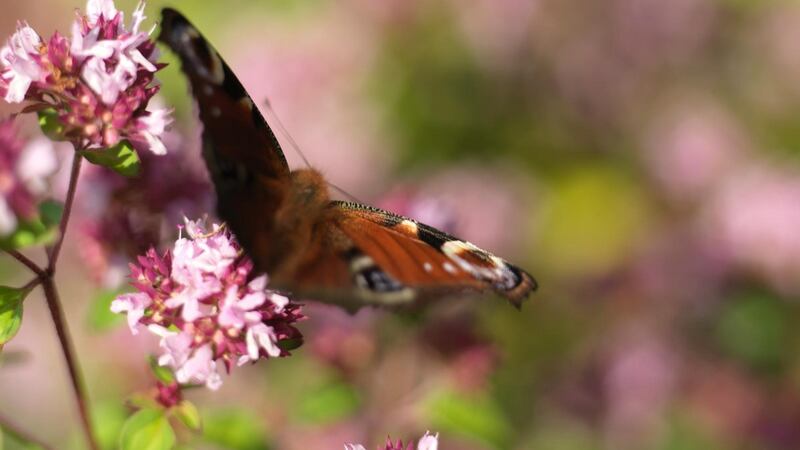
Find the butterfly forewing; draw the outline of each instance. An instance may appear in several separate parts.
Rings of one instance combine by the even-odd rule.
[[[522,270],[471,244],[408,218],[356,203],[330,201],[325,180],[313,168],[290,172],[277,140],[238,79],[216,51],[184,17],[172,9],[164,9],[160,39],[178,54],[196,100],[203,125],[203,155],[215,185],[220,217],[227,222],[258,269],[269,273],[274,285],[320,300],[339,303],[350,308],[366,304],[393,305],[466,292],[494,291],[518,305],[537,286],[532,277]]]

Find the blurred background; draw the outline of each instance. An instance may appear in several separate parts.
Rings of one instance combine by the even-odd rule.
[[[186,448],[277,449],[338,449],[346,442],[361,442],[371,449],[386,437],[415,439],[427,430],[439,431],[442,450],[800,449],[800,134],[800,4],[777,0],[472,0],[297,0],[149,1],[147,11],[152,24],[162,6],[179,7],[218,48],[274,126],[274,110],[310,161],[336,184],[361,199],[445,229],[527,268],[542,285],[520,312],[496,298],[451,300],[414,314],[362,309],[356,316],[316,304],[306,307],[305,344],[289,358],[268,360],[233,372],[219,392],[189,391],[205,418],[205,439],[183,435]],[[175,106],[177,119],[168,147],[178,166],[145,157],[144,176],[130,183],[85,164],[77,215],[69,230],[59,281],[103,441],[111,448],[127,411],[123,399],[154,384],[144,357],[155,350],[155,338],[131,333],[106,313],[109,300],[125,283],[127,260],[146,246],[169,242],[180,214],[200,215],[213,205],[198,154],[198,128],[185,85],[174,63],[161,73],[163,103]],[[0,409],[60,448],[81,446],[65,369],[42,297],[29,299],[22,330],[0,356]],[[16,19],[27,19],[42,35],[68,31],[78,0],[4,2],[0,36],[10,36]],[[22,285],[29,276],[10,257],[0,257],[2,284]],[[276,131],[293,168],[303,164],[285,136]],[[134,1],[117,1],[118,8],[131,12]],[[56,197],[63,195],[64,176],[54,186]],[[0,104],[2,116],[15,110]]]

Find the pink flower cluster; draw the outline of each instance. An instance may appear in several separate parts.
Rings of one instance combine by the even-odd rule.
[[[183,216],[198,217],[213,209],[214,203],[213,188],[207,178],[203,164],[192,145],[197,144],[194,140],[188,142],[171,132],[165,135],[165,141],[171,150],[168,154],[159,156],[148,152],[140,154],[140,172],[135,178],[126,177],[103,167],[92,165],[82,169],[81,179],[83,195],[77,198],[73,216],[77,233],[79,253],[86,264],[87,273],[106,288],[116,289],[125,283],[128,272],[128,262],[147,251],[152,246],[162,248],[174,242],[174,224],[180,222]]]
[[[416,450],[438,450],[438,434],[432,435],[427,432],[419,441],[416,447]],[[413,442],[411,442],[405,447],[400,439],[396,443],[392,443],[390,438],[388,438],[384,446],[379,446],[377,450],[414,450]],[[366,450],[364,446],[359,444],[346,444],[343,450]]]
[[[140,2],[133,14],[133,23],[129,30],[124,25],[124,14],[116,10],[113,0],[88,0],[85,15],[78,15],[73,25],[72,36],[70,40],[57,32],[45,42],[35,30],[23,22],[0,51],[0,95],[8,102],[17,103],[27,100],[33,103],[27,110],[55,109],[64,131],[59,133],[82,149],[110,148],[126,138],[139,150],[149,150],[159,155],[167,151],[160,137],[170,122],[169,113],[166,109],[147,110],[147,104],[160,88],[153,84],[155,72],[163,66],[156,63],[157,54],[155,44],[148,36],[153,31],[145,32],[139,30],[144,19],[144,2]]]
[[[38,201],[47,189],[47,178],[57,170],[58,162],[51,143],[43,138],[34,140],[26,145],[18,138],[12,119],[0,120],[0,238],[9,235],[16,229],[19,222],[36,217]]]
[[[217,389],[222,383],[216,364],[220,360],[227,370],[261,358],[284,356],[290,354],[278,344],[284,340],[299,341],[303,338],[293,324],[304,318],[298,305],[291,303],[288,298],[266,289],[267,275],[262,275],[252,279],[253,264],[242,252],[232,235],[222,226],[215,224],[207,231],[203,221],[186,221],[184,237],[180,237],[171,249],[160,256],[153,248],[138,258],[139,265],[131,264],[132,284],[139,292],[119,296],[110,306],[114,313],[126,313],[132,333],[136,334],[142,325],[161,338],[159,364],[172,369],[178,382],[182,384],[204,384],[211,389]]]

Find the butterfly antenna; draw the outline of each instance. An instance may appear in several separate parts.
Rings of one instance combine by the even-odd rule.
[[[352,201],[356,202],[357,203],[365,203],[359,199],[342,188],[341,188],[334,184],[328,181],[327,183],[334,189],[342,194]]]
[[[312,168],[308,160],[301,150],[299,146],[283,124],[276,112],[272,107],[269,99],[264,99],[264,105],[269,113],[275,121],[281,134],[286,138],[292,147],[302,159],[307,167]],[[358,203],[363,203],[356,197],[345,190],[330,182],[331,181],[326,181],[328,185],[351,200]]]
[[[272,107],[269,99],[265,99],[264,104],[270,115],[274,118],[279,130],[289,142],[292,147],[302,159],[307,167],[312,168],[308,160],[301,150],[299,146],[283,124],[276,112]]]

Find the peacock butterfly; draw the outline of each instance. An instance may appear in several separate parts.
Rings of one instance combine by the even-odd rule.
[[[326,182],[318,171],[311,169],[290,170],[278,141],[238,79],[214,49],[185,17],[173,9],[163,9],[160,39],[178,55],[199,107],[199,116],[204,126],[202,153],[216,190],[218,214],[229,226],[259,271],[269,273],[272,284],[300,296],[335,303],[353,309],[365,304],[398,305],[462,293],[495,291],[518,306],[538,285],[527,272],[469,243],[411,219],[358,203],[331,200]]]

